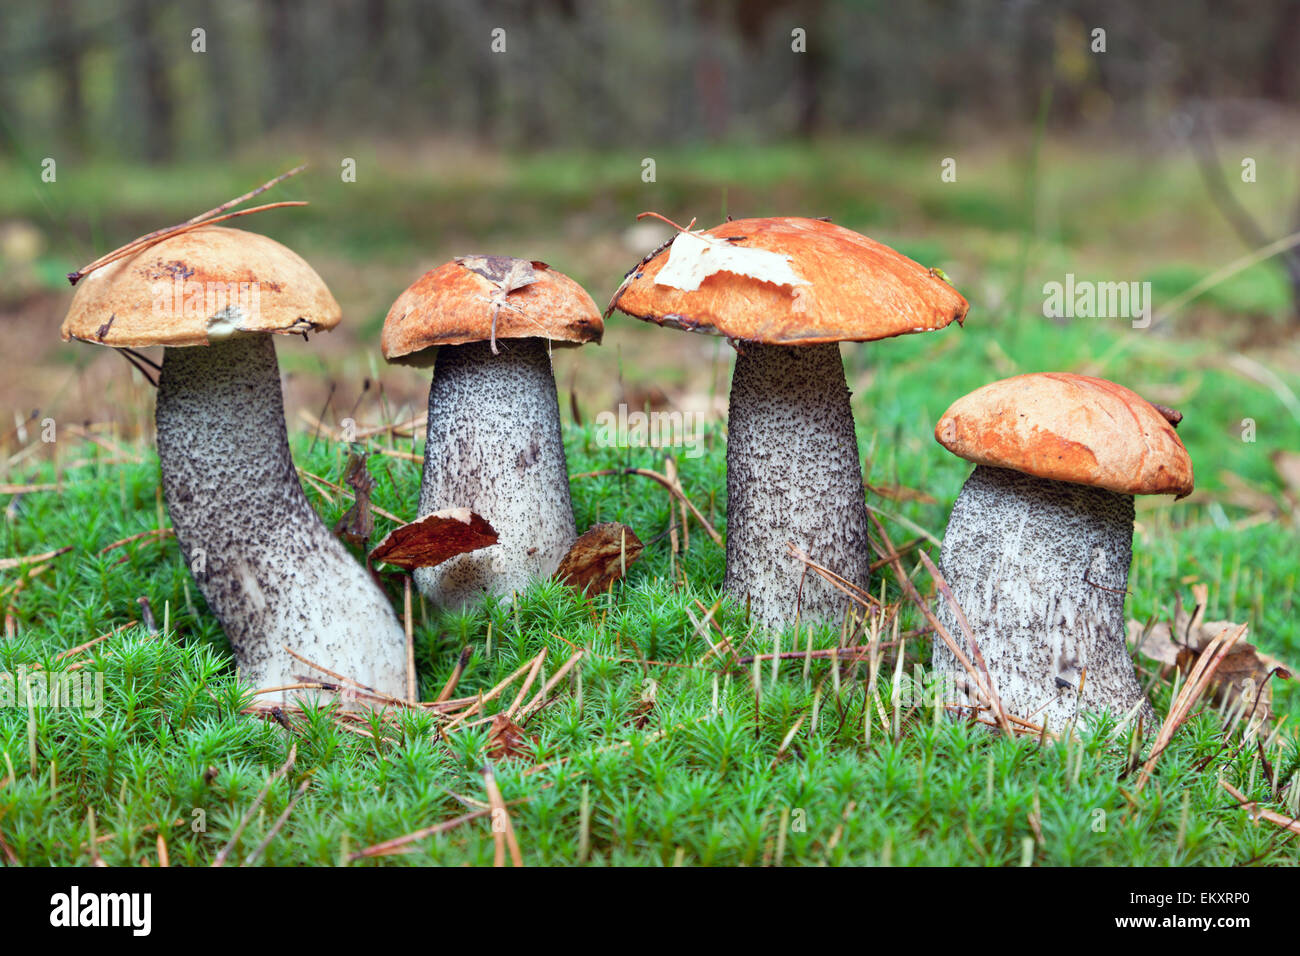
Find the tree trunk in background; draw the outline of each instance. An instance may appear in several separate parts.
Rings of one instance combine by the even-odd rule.
[[[489,47],[491,30],[498,25],[482,6],[475,6],[472,33],[473,43],[467,43],[468,69],[472,82],[473,111],[472,126],[474,137],[480,146],[495,146],[498,130],[498,116],[501,111],[502,87],[500,55],[491,52]]]
[[[823,29],[824,19],[822,2],[808,3],[804,17],[807,23],[802,25],[808,32],[806,52],[796,57],[796,99],[797,105],[796,128],[800,136],[809,137],[817,132],[822,117],[822,93],[827,72],[826,68],[830,59],[828,52],[832,39],[827,30]]]
[[[729,124],[729,102],[724,54],[724,32],[720,21],[721,13],[712,2],[701,3],[696,47],[697,51],[694,69],[695,89],[704,134],[709,141],[718,142],[724,138]]]
[[[1272,33],[1272,40],[1261,80],[1261,92],[1265,97],[1290,106],[1300,95],[1296,80],[1300,70],[1296,63],[1300,52],[1300,0],[1286,0]],[[1288,269],[1292,300],[1291,316],[1293,325],[1300,325],[1300,253],[1293,249],[1285,255],[1293,267]],[[1291,219],[1291,231],[1300,230],[1300,197],[1298,197]]]
[[[74,31],[78,22],[69,0],[51,0],[47,12],[52,56],[59,81],[59,125],[69,146],[80,152],[86,142],[86,117],[81,74],[82,62],[82,49]]]
[[[1271,34],[1272,38],[1267,56],[1263,60],[1263,72],[1261,78],[1261,92],[1264,97],[1286,104],[1292,104],[1296,97],[1297,56],[1300,56],[1300,0],[1284,0],[1283,6]]]
[[[148,0],[132,0],[129,12],[129,41],[137,85],[142,97],[141,110],[143,125],[142,149],[146,160],[152,163],[164,162],[172,158],[174,143],[174,109],[166,63],[153,27],[156,5]]]
[[[388,0],[366,0],[364,7],[364,25],[365,44],[364,59],[368,66],[368,73],[379,87],[387,90],[393,88],[398,66],[397,61],[392,53],[388,35],[390,24],[390,8]]]
[[[16,132],[20,127],[13,108],[8,86],[4,81],[4,76],[0,73],[0,151],[11,156],[17,152]],[[4,20],[0,17],[0,30],[4,29]]]
[[[233,39],[227,23],[223,21],[220,11],[220,5],[213,0],[200,0],[197,8],[199,20],[194,26],[201,27],[206,31],[207,40],[205,58],[205,84],[213,129],[220,142],[227,143],[233,142],[235,134],[232,105],[234,100],[234,93],[231,87],[231,62],[229,53]]]
[[[265,20],[264,29],[266,39],[267,79],[261,113],[263,129],[275,129],[288,116],[297,115],[297,96],[296,45],[294,41],[294,19],[299,12],[294,0],[268,0],[262,7]]]

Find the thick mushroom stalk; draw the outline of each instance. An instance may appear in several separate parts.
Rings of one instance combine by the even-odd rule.
[[[1139,684],[1125,644],[1124,600],[1131,560],[1134,497],[1101,488],[1045,479],[1002,468],[978,466],[967,480],[954,506],[941,549],[941,570],[965,616],[1006,711],[1058,731],[1077,716],[1107,711],[1120,720],[1136,707],[1147,731],[1154,727],[1154,715]],[[933,667],[949,701],[973,707],[981,702],[965,670],[944,643],[934,641]],[[949,602],[938,601],[937,618],[970,659],[971,650]]]
[[[851,599],[788,552],[792,542],[820,564],[861,588],[867,587],[869,572],[868,522],[855,430],[838,344],[789,347],[745,343],[739,347],[730,395],[727,460],[728,487],[726,589],[738,602],[748,601],[753,619],[765,628],[781,628],[794,622],[797,608],[800,621],[840,621],[850,607]]]
[[[405,635],[390,603],[370,576],[323,524],[303,494],[289,451],[277,361],[271,337],[261,334],[236,337],[204,347],[167,348],[157,394],[157,441],[164,494],[185,561],[229,639],[243,677],[257,687],[292,685],[312,669],[288,656],[283,645],[385,695],[402,698],[406,695]]]
[[[531,579],[551,576],[577,537],[560,426],[558,400],[546,341],[537,338],[497,339],[495,355],[489,342],[439,347],[429,399],[428,427],[419,510],[421,515],[453,507],[468,508],[486,518],[499,533],[499,543],[452,559],[436,567],[415,570],[415,581],[422,593],[440,606],[460,609],[478,603],[486,592],[507,597],[524,590]]]
[[[965,317],[969,304],[934,271],[871,239],[827,221],[794,217],[729,220],[703,232],[685,231],[633,267],[614,296],[610,307],[656,324],[724,336],[739,345],[731,395],[728,447],[728,522],[726,591],[749,604],[756,621],[769,630],[801,621],[840,621],[851,600],[789,552],[789,543],[857,587],[865,588],[869,572],[867,515],[849,396],[837,343],[870,341],[942,328]]]

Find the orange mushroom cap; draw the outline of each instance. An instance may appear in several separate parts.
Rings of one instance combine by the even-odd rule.
[[[1174,494],[1181,499],[1194,489],[1192,459],[1166,416],[1134,392],[1113,382],[1069,373],[1032,373],[990,383],[955,401],[936,424],[935,439],[952,453],[977,464],[1005,468],[1047,479],[1098,487],[1125,494]]]
[[[80,280],[60,332],[64,341],[75,339],[118,348],[157,346],[201,346],[238,332],[291,334],[330,329],[340,323],[341,310],[321,277],[296,253],[266,236],[232,228],[212,226],[181,233],[89,273]]]
[[[429,348],[489,341],[493,334],[493,315],[496,311],[495,339],[543,338],[559,346],[572,346],[602,339],[604,322],[592,298],[576,281],[540,262],[501,256],[473,256],[454,259],[424,274],[395,300],[386,318],[381,337],[381,349],[386,360],[426,365],[429,357],[418,354]],[[511,270],[518,268],[529,274],[529,283],[509,290]]]
[[[803,282],[781,285],[726,271],[717,271],[704,278],[696,289],[686,290],[655,281],[670,260],[671,247],[659,250],[629,273],[610,305],[631,316],[675,328],[721,335],[735,340],[782,345],[810,345],[846,341],[866,341],[944,328],[953,321],[963,322],[969,307],[966,300],[938,274],[871,238],[823,220],[781,217],[729,221],[702,233],[742,248],[767,250],[787,257],[792,271]]]

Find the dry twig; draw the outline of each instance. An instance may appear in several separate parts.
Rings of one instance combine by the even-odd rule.
[[[282,181],[297,174],[306,168],[305,164],[288,171],[252,190],[177,225],[160,229],[139,237],[67,275],[70,284],[75,286],[78,281],[92,272],[117,260],[136,253],[181,233],[229,219],[285,206],[306,206],[306,201],[291,201],[268,204],[225,215],[220,214],[275,186]]]
[[[241,820],[227,845],[219,853],[211,866],[220,867],[224,865],[225,861],[233,850],[244,830],[276,781],[290,770],[295,762],[297,754],[296,742],[291,747],[288,757],[285,763],[271,775]]]
[[[688,508],[713,541],[721,547],[724,543],[721,536],[704,517],[685,494],[680,482],[670,481],[668,477],[652,470],[640,468],[626,468],[622,469],[607,469],[571,475],[571,480],[580,478],[634,475],[648,478],[660,484]]]
[[[1262,819],[1294,834],[1300,835],[1300,818],[1287,816],[1268,809],[1259,807],[1255,801],[1250,800],[1242,793],[1224,780],[1219,779],[1220,786],[1232,795],[1245,810],[1252,819]]]
[[[1158,759],[1167,747],[1178,730],[1191,714],[1192,708],[1206,690],[1213,675],[1232,648],[1246,633],[1248,625],[1242,624],[1233,629],[1226,628],[1203,649],[1172,704],[1140,773],[1134,792],[1140,793],[1149,779]]]
[[[1013,736],[1013,731],[1004,708],[992,687],[983,686],[980,675],[968,657],[933,613],[902,568],[900,559],[882,524],[874,513],[869,512],[869,518],[883,541],[884,547],[873,541],[873,545],[882,558],[892,555],[890,563],[904,592],[920,610],[935,633],[939,635],[966,671],[978,691],[993,708],[997,724],[1007,736]],[[974,650],[977,646],[974,637],[967,626],[966,636]],[[964,615],[958,618],[960,624],[965,622]]]

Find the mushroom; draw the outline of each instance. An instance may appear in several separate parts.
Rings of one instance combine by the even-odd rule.
[[[460,257],[426,273],[398,297],[387,315],[382,334],[382,353],[389,362],[435,368],[428,399],[428,426],[418,515],[450,508],[467,508],[481,515],[500,533],[498,543],[413,573],[419,590],[437,605],[460,609],[479,602],[486,593],[507,597],[524,589],[531,579],[550,577],[577,537],[549,349],[600,340],[604,325],[592,298],[573,280],[540,262],[501,256]]]
[[[840,341],[866,341],[942,328],[966,315],[968,303],[938,275],[882,244],[828,221],[799,218],[732,220],[701,233],[682,232],[667,250],[657,249],[628,274],[609,307],[663,326],[726,336],[738,352],[730,393],[727,458],[727,529],[725,590],[749,607],[753,618],[765,628],[780,628],[794,621],[839,621],[850,606],[846,595],[817,574],[805,574],[805,565],[787,550],[790,542],[857,587],[866,587],[869,573],[868,523],[853,413],[839,350]]]
[[[955,401],[936,425],[936,438],[948,451],[976,464],[954,506],[942,544],[940,568],[978,644],[1006,712],[1059,729],[1078,715],[1106,710],[1120,718],[1136,715],[1150,731],[1155,721],[1126,650],[1123,608],[1131,559],[1135,494],[1173,494],[1181,498],[1193,491],[1193,463],[1170,422],[1177,414],[1164,415],[1134,392],[1108,381],[1067,373],[1026,374],[987,385]],[[976,695],[949,647],[935,640],[932,665],[949,701],[974,706]],[[951,605],[941,600],[936,616],[969,658],[972,650]]]
[[[242,675],[257,687],[292,685],[305,667],[284,651],[284,644],[309,660],[349,677],[383,695],[405,696],[405,634],[389,601],[367,572],[322,523],[303,494],[289,450],[273,334],[300,334],[335,327],[341,310],[320,277],[295,253],[265,236],[223,227],[206,227],[177,235],[86,275],[79,284],[61,331],[62,337],[123,349],[165,345],[157,390],[156,423],[163,492],[185,562],[228,637]]]

